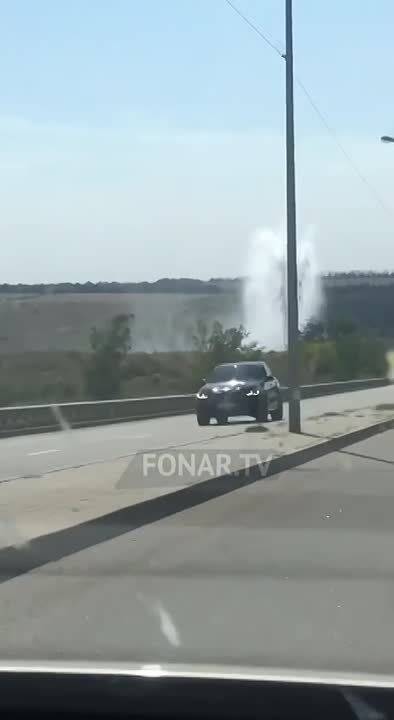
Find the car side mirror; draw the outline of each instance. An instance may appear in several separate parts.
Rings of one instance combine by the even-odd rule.
[[[273,375],[268,375],[265,377],[265,381],[273,381],[274,379]]]
[[[202,379],[202,383],[205,384],[207,383],[207,380],[204,376]]]

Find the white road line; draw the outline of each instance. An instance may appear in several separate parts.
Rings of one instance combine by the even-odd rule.
[[[124,440],[122,439],[129,440],[135,440],[144,439],[152,437],[152,435],[150,434],[138,435],[131,435],[114,433],[111,437],[113,438],[111,439],[115,439]]]
[[[28,456],[37,456],[46,454],[57,453],[62,451],[58,449],[46,449],[48,450],[44,450],[32,452],[28,453]]]
[[[15,480],[19,480],[20,478],[19,474],[18,476],[14,476],[2,477],[0,475],[0,484],[9,482]]]

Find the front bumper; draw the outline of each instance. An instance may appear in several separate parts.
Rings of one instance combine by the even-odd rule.
[[[258,405],[267,400],[264,393],[257,396],[248,396],[237,393],[224,393],[219,394],[215,397],[210,396],[205,400],[201,400],[197,399],[196,410],[212,417],[219,413],[229,416],[256,416]]]

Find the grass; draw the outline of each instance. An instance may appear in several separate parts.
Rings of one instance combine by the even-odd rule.
[[[0,406],[27,404],[82,401],[88,399],[84,387],[83,367],[87,357],[86,353],[72,351],[66,352],[36,352],[14,353],[0,355]],[[131,353],[128,360],[127,375],[123,382],[120,397],[139,397],[148,395],[179,394],[193,391],[191,378],[195,360],[194,353],[172,352],[174,353]]]
[[[90,399],[85,393],[83,370],[87,357],[87,353],[74,351],[49,351],[0,354],[0,406],[27,404],[81,401]],[[137,352],[129,354],[126,376],[123,381],[119,397],[137,397],[195,392],[202,381],[200,374],[195,372],[199,362],[198,352],[169,352],[147,353]],[[272,352],[266,354],[265,358],[282,385],[286,385],[287,377],[287,357],[285,352]],[[322,377],[316,374],[316,369],[312,363],[302,362],[300,384],[307,384],[322,381]],[[335,380],[336,378],[325,375],[324,380]],[[393,409],[385,404],[378,409]]]
[[[61,351],[31,352],[0,354],[0,406],[27,404],[81,401],[90,399],[85,393],[83,369],[87,358],[87,353],[74,351]],[[202,383],[202,377],[196,372],[199,362],[198,352],[169,352],[147,353],[136,352],[129,355],[126,376],[122,383],[120,397],[137,397],[195,392]],[[286,353],[273,352],[266,355],[267,362],[282,384],[286,386],[287,372],[287,362]],[[306,384],[317,380],[305,365],[302,369],[301,382]]]
[[[68,295],[16,296],[0,295],[0,406],[8,405],[78,401],[88,399],[84,387],[83,369],[89,347],[89,336],[92,325],[103,326],[118,313],[132,313],[136,316],[131,327],[134,351],[129,356],[127,372],[121,388],[121,397],[133,397],[194,392],[202,379],[195,369],[198,364],[198,355],[188,350],[192,345],[192,336],[200,319],[211,324],[213,319],[221,321],[224,327],[236,326],[243,321],[241,300],[235,291],[217,295],[159,294],[72,294]],[[300,370],[300,384],[335,380],[332,369],[333,364],[328,343],[320,355],[316,343],[304,354]],[[273,372],[284,386],[287,382],[287,357],[285,352],[268,352],[265,357]],[[394,351],[390,350],[391,343],[387,346],[391,377],[394,377]]]

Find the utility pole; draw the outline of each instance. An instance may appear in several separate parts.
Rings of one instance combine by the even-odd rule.
[[[285,57],[286,67],[286,155],[287,177],[287,311],[288,333],[288,375],[289,397],[289,432],[296,433],[301,433],[300,406],[299,369],[298,284],[297,267],[296,215],[295,176],[294,141],[294,108],[293,75],[293,44],[292,21],[292,0],[286,0],[286,53]]]

